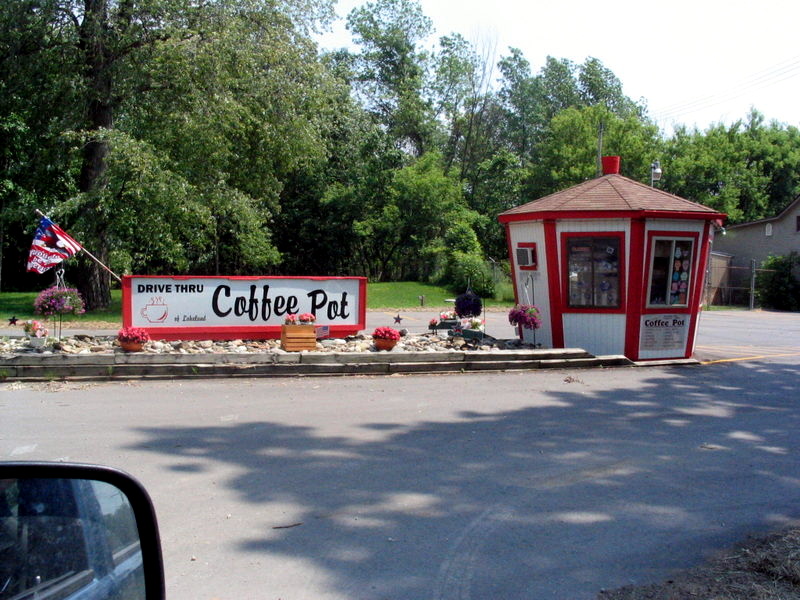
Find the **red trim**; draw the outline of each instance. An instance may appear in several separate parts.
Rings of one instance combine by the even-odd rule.
[[[538,270],[538,255],[536,251],[537,245],[535,242],[517,242],[517,248],[532,248],[533,250],[532,254],[534,259],[533,264],[529,265],[518,265],[519,270],[534,271]]]
[[[690,306],[692,310],[692,316],[690,321],[686,351],[684,358],[689,358],[694,354],[695,337],[698,324],[703,292],[705,285],[705,279],[710,249],[712,242],[710,232],[710,223],[706,223],[703,233],[702,240],[702,247],[698,264],[697,265],[699,277],[692,295]]]
[[[356,334],[366,327],[366,297],[367,279],[362,277],[285,276],[167,276],[125,275],[122,282],[122,305],[123,327],[129,327],[132,323],[132,279],[168,279],[180,281],[193,279],[214,280],[242,280],[246,281],[263,280],[307,280],[315,281],[338,280],[357,280],[359,287],[359,305],[357,318],[358,322],[353,324],[328,325],[330,334],[339,337]],[[280,337],[281,325],[262,325],[244,326],[159,327],[143,327],[153,339],[176,340],[188,340],[192,339],[211,340],[252,339],[276,339]],[[320,325],[326,325],[323,321]]]
[[[652,272],[652,255],[654,243],[654,238],[679,239],[689,238],[693,240],[693,249],[694,255],[692,268],[695,269],[699,267],[698,259],[699,255],[699,232],[675,231],[649,230],[647,238],[647,250],[645,276],[642,286],[642,314],[677,313],[692,313],[692,300],[695,287],[696,271],[692,271],[689,281],[689,286],[687,290],[687,306],[661,305],[649,306],[649,288]],[[708,230],[709,225],[707,222],[704,229]]]
[[[645,231],[646,225],[644,219],[633,219],[631,223],[631,237],[629,253],[630,258],[629,275],[629,299],[626,317],[625,346],[624,355],[632,360],[639,360],[639,341],[643,300],[646,292],[642,290],[645,267]]]
[[[656,219],[699,220],[713,220],[726,217],[724,213],[710,212],[682,211],[636,210],[622,210],[618,211],[608,210],[580,211],[572,210],[568,211],[534,211],[521,213],[503,214],[499,215],[498,219],[501,224],[522,221],[540,221],[550,219],[558,220],[571,219],[581,220],[604,219],[635,219],[639,218]]]
[[[123,327],[129,327],[132,322],[132,308],[131,285],[131,276],[123,275],[123,279],[121,284],[122,294],[122,311]]]
[[[546,258],[548,277],[548,284],[552,341],[554,348],[564,348],[563,312],[558,254],[558,244],[555,220],[545,220],[543,224],[545,236]]]
[[[562,312],[569,313],[614,314],[623,314],[626,310],[626,265],[625,258],[626,254],[625,237],[625,232],[621,231],[586,232],[570,232],[561,232],[561,267],[558,274],[564,274],[561,282],[562,306]],[[567,240],[576,237],[605,238],[617,238],[619,242],[619,307],[570,307],[567,300],[569,296],[567,271],[568,265]]]

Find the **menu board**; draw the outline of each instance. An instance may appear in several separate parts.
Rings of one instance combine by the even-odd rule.
[[[661,314],[659,315],[646,315],[641,318],[640,351],[685,350],[690,316],[686,314]]]

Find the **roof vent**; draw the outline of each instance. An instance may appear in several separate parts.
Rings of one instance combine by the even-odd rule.
[[[620,156],[603,156],[601,160],[602,162],[602,169],[603,175],[615,174],[619,174],[620,170]]]

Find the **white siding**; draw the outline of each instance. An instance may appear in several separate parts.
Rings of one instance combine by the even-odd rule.
[[[626,316],[622,314],[596,313],[565,313],[563,317],[564,339],[565,347],[575,347],[582,348],[595,355],[624,354],[626,324]],[[627,286],[629,278],[630,252],[630,219],[599,219],[597,220],[578,220],[560,221],[557,225],[557,232],[559,240],[559,252],[561,252],[561,232],[625,232],[625,238],[623,251],[625,264],[623,277],[621,284]],[[625,295],[629,294],[626,288]]]
[[[568,313],[563,315],[565,346],[582,348],[595,355],[624,354],[626,323],[626,315],[622,314],[594,313]]]
[[[517,297],[520,303],[529,304],[535,304],[539,309],[542,316],[542,328],[535,332],[535,341],[547,348],[552,347],[552,338],[547,267],[547,251],[545,244],[543,223],[539,221],[511,223],[509,228],[511,240],[511,248],[513,264],[515,271]],[[532,242],[537,244],[538,271],[520,270],[516,265],[515,256],[516,245],[521,242]],[[523,330],[523,339],[527,342],[534,343],[534,332],[529,330]]]
[[[705,221],[701,220],[647,220],[646,225],[646,231],[687,231],[701,233],[704,231]]]

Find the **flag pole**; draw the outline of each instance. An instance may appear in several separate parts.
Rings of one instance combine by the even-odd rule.
[[[88,256],[109,273],[120,282],[122,281],[120,277],[116,274],[96,257],[91,253],[81,244],[81,248]],[[35,209],[35,212],[41,217],[47,218],[49,221],[49,217],[42,212],[39,209]]]

